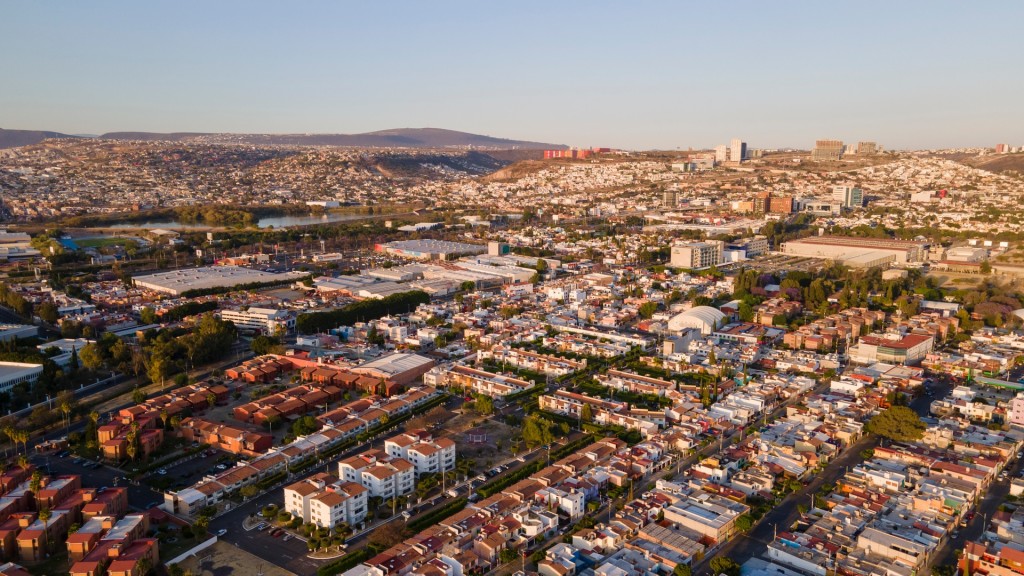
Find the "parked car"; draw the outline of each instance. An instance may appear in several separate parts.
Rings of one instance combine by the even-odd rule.
[[[158,470],[158,474],[161,475],[165,475],[167,474],[167,470],[162,468]]]
[[[218,537],[222,537],[227,534],[227,529],[223,529],[223,528],[216,532],[216,534]]]

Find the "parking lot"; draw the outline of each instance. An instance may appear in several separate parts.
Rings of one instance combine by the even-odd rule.
[[[105,465],[94,467],[96,463],[71,456],[61,457],[54,455],[45,456],[35,455],[29,459],[35,464],[44,470],[48,469],[52,475],[77,475],[81,476],[83,487],[99,488],[106,487],[127,487],[129,505],[135,510],[144,510],[163,502],[163,495],[142,484],[135,485],[123,481],[123,472]],[[92,466],[87,469],[86,465]]]
[[[235,458],[217,450],[210,449],[205,452],[187,459],[169,464],[163,469],[168,473],[164,475],[159,474],[159,470],[154,471],[144,477],[141,481],[158,489],[166,488],[172,490],[188,487],[201,480],[204,476],[221,470],[217,467],[222,465],[224,469],[233,465]]]

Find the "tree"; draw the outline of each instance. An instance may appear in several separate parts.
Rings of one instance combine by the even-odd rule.
[[[524,419],[523,423],[522,434],[523,440],[529,448],[534,448],[538,446],[550,444],[553,440],[553,436],[550,429],[550,422],[540,417],[534,415],[530,415]]]
[[[742,532],[746,532],[750,530],[753,525],[753,521],[752,517],[748,514],[743,514],[736,519],[735,526],[738,530]]]
[[[146,399],[146,395],[141,388],[135,388],[132,393],[132,398],[134,403],[139,404],[143,403]]]
[[[988,260],[984,260],[980,265],[979,272],[984,275],[988,275],[992,273],[992,266]]]
[[[62,413],[66,429],[70,424],[70,414],[77,406],[77,401],[72,392],[65,390],[58,393],[56,400],[58,410]]]
[[[251,343],[251,349],[256,355],[275,354],[283,354],[284,350],[279,339],[271,336],[259,335],[254,338]]]
[[[152,383],[163,385],[166,377],[169,372],[170,359],[160,351],[154,351],[150,357],[147,367],[147,375]]]
[[[691,566],[688,564],[677,564],[673,571],[673,576],[692,576],[692,571]]]
[[[153,324],[157,322],[157,317],[154,311],[151,307],[144,307],[140,312],[140,319],[144,325]]]
[[[246,499],[252,498],[259,494],[259,489],[254,485],[246,485],[240,489],[240,494]]]
[[[205,536],[209,523],[209,519],[205,516],[199,516],[193,523],[192,527],[194,534],[197,538],[200,537]]]
[[[593,419],[593,410],[590,404],[584,404],[581,410],[581,420],[585,422],[591,422]]]
[[[502,564],[506,564],[514,561],[518,558],[518,554],[516,550],[512,548],[507,548],[502,550],[499,554],[499,559]]]
[[[921,439],[927,426],[911,408],[903,406],[893,406],[873,417],[867,424],[866,431],[895,441],[911,441]]]
[[[719,556],[714,558],[710,562],[710,567],[712,571],[716,576],[722,574],[729,576],[739,576],[740,572],[740,565],[733,559]]]
[[[658,302],[649,301],[651,302],[646,302],[640,305],[638,312],[641,317],[645,319],[651,318],[658,309]]]
[[[494,411],[494,403],[492,397],[482,394],[477,394],[475,402],[475,410],[482,415],[491,415]]]
[[[59,314],[57,306],[51,301],[47,301],[40,304],[35,311],[41,320],[55,325],[59,318]]]

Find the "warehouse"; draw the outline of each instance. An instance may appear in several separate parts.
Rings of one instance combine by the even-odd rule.
[[[20,338],[25,339],[38,337],[38,327],[32,325],[10,324],[0,324],[0,342],[6,342]]]
[[[836,260],[845,263],[849,261],[853,266],[866,267],[886,264],[893,262],[900,264],[925,261],[929,248],[928,242],[889,239],[845,237],[841,236],[821,236],[788,241],[781,246],[781,252],[788,255]],[[892,255],[892,260],[886,257]]]
[[[394,353],[370,361],[349,370],[354,373],[384,379],[405,386],[416,380],[435,365],[435,361],[427,357],[416,354],[406,353]]]
[[[133,280],[136,286],[176,296],[191,290],[203,290],[221,288],[229,288],[246,284],[281,283],[302,278],[306,274],[299,272],[273,273],[233,266],[216,266],[177,270],[134,277]]]
[[[377,252],[382,252],[410,258],[426,260],[450,260],[465,255],[486,253],[487,249],[485,245],[479,245],[428,239],[397,241],[382,244],[377,244],[375,248]]]
[[[0,393],[5,393],[10,391],[15,385],[23,383],[33,384],[43,372],[43,368],[41,364],[33,364],[14,362],[0,362]]]

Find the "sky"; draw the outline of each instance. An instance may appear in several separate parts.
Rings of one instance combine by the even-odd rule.
[[[355,133],[403,127],[447,128],[491,136],[571,145],[642,149],[704,148],[742,137],[751,148],[812,147],[815,139],[872,140],[892,149],[1024,144],[1024,78],[1018,52],[1024,2],[1004,1],[694,1],[493,2],[489,1],[144,1],[35,2],[0,0],[0,127],[92,134],[114,131],[290,133]]]

